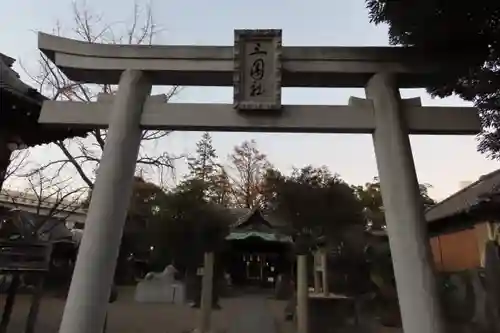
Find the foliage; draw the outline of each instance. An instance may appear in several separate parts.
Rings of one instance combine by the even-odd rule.
[[[285,220],[289,222],[296,237],[311,237],[315,239],[321,236],[325,236],[330,240],[338,240],[344,230],[349,226],[363,223],[362,208],[349,185],[344,182],[338,175],[332,175],[326,167],[317,168],[307,166],[301,169],[295,169],[290,176],[284,176],[278,170],[268,169],[265,176],[263,191],[268,207],[283,216]]]
[[[130,229],[134,232],[137,232],[137,227],[147,228],[147,223],[158,219],[159,213],[165,200],[166,194],[162,188],[151,182],[145,181],[141,176],[135,176],[132,186],[132,194],[129,205],[125,230]],[[82,205],[85,208],[89,208],[92,192],[91,190]]]
[[[229,216],[224,207],[210,203],[202,199],[196,190],[183,188],[177,188],[167,194],[160,215],[161,223],[158,224],[153,236],[153,266],[158,267],[163,267],[173,259],[179,268],[194,269],[201,264],[204,251],[218,251],[222,248],[224,239],[227,234],[230,221]]]
[[[367,183],[363,186],[352,186],[357,196],[364,208],[366,216],[369,221],[369,225],[371,228],[378,229],[385,227],[385,217],[381,191],[380,183],[377,177],[375,177],[372,183]],[[431,185],[427,184],[419,184],[420,193],[425,209],[435,204],[435,202],[428,194],[428,190]]]
[[[201,180],[206,182],[210,181],[218,166],[216,162],[217,156],[215,149],[213,148],[212,139],[209,133],[205,132],[202,136],[201,140],[196,144],[197,148],[196,151],[197,157],[193,158],[194,157],[188,158],[188,162],[189,170],[188,178],[193,178]]]
[[[224,167],[220,166],[214,175],[213,182],[212,191],[211,202],[221,205],[224,207],[233,207],[235,199],[234,201],[233,189],[230,178],[227,172]]]
[[[234,175],[231,179],[232,188],[237,206],[248,208],[252,208],[259,204],[262,198],[262,183],[266,172],[271,166],[265,154],[261,153],[258,149],[255,140],[243,142],[241,145],[234,147],[234,151],[229,157]]]
[[[163,189],[156,184],[146,181],[142,177],[134,176],[133,190],[128,212],[131,219],[136,217],[144,219],[153,218],[158,215],[162,203],[165,198],[166,194]]]
[[[401,320],[398,304],[398,298],[390,248],[388,238],[374,235],[370,239],[365,251],[365,257],[368,263],[370,272],[370,279],[375,291],[372,303],[379,318],[382,324],[388,326],[400,326]]]
[[[230,203],[231,188],[229,178],[225,170],[217,161],[217,157],[216,151],[213,147],[211,137],[209,133],[205,132],[199,142],[197,143],[196,156],[188,158],[188,174],[180,187],[185,190],[189,189],[200,195],[200,199],[226,206]]]
[[[178,186],[167,193],[162,201],[158,218],[161,222],[157,226],[152,237],[154,243],[153,260],[154,267],[160,269],[173,259],[179,269],[195,269],[201,264],[204,251],[217,251],[221,249],[231,221],[225,207],[229,205],[232,200],[232,193],[229,178],[225,170],[217,161],[217,155],[212,143],[209,133],[204,133],[201,139],[198,143],[195,156],[188,158],[188,173],[183,182]]]
[[[404,0],[400,1],[378,0],[366,0],[371,21],[377,24],[384,23],[389,25],[389,43],[420,48],[426,59],[437,61],[447,74],[439,75],[428,89],[433,96],[445,97],[455,94],[466,100],[474,102],[479,109],[483,127],[479,149],[494,159],[500,158],[500,9],[500,2],[495,0],[465,1],[460,2],[424,0],[420,1]]]
[[[132,279],[131,267],[134,261],[138,260],[143,261],[149,261],[151,254],[151,248],[154,244],[155,238],[155,233],[159,225],[163,223],[161,216],[161,212],[164,208],[164,206],[167,195],[162,188],[155,184],[147,181],[139,176],[135,176],[133,184],[132,194],[127,215],[120,248],[117,264],[116,276],[120,283]],[[91,191],[83,204],[84,208],[89,208],[91,197]]]
[[[149,260],[151,255],[151,246],[153,246],[153,237],[158,224],[163,224],[160,212],[164,208],[164,204],[167,194],[158,185],[146,181],[140,177],[134,177],[133,192],[127,216],[120,253],[120,259],[125,259],[132,253],[135,260]]]

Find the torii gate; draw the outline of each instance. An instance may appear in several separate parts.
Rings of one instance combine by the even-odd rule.
[[[439,65],[426,62],[412,48],[378,47],[281,47],[281,30],[235,30],[235,47],[189,46],[151,46],[91,44],[39,33],[39,48],[72,80],[91,83],[120,85],[116,96],[106,96],[93,103],[45,101],[39,122],[58,125],[110,128],[98,172],[82,241],[59,333],[79,333],[98,332],[103,324],[129,200],[142,129],[335,133],[372,133],[380,180],[404,329],[405,333],[442,333],[444,328],[440,313],[426,227],[408,134],[475,134],[481,129],[476,109],[464,107],[421,107],[420,99],[400,100],[399,88],[422,88],[441,71]],[[281,105],[281,86],[306,87],[365,87],[367,100],[351,98],[348,106],[315,106]],[[157,96],[149,97],[152,85],[234,86],[235,104],[170,104]]]

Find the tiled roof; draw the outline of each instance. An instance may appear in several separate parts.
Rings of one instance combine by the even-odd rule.
[[[271,227],[282,228],[288,225],[275,213],[268,211],[262,209],[258,207],[251,208],[253,209],[247,208],[233,208],[229,210],[234,217],[234,222],[231,226],[232,228],[236,228],[244,224],[249,220],[251,216],[255,214],[259,214],[262,216],[263,220],[267,222]]]
[[[2,118],[1,126],[3,131],[12,137],[10,139],[17,143],[23,143],[28,146],[34,146],[79,136],[82,137],[87,135],[87,131],[67,129],[57,129],[38,124],[38,119],[43,101],[47,99],[35,89],[20,80],[19,75],[11,68],[15,60],[1,53],[0,54],[0,115]]]
[[[44,100],[45,98],[33,88],[21,81],[19,77],[19,74],[12,69],[12,65],[14,64],[15,60],[1,53],[0,54],[0,88],[3,92],[7,92],[20,97],[24,97],[28,99],[31,99],[33,103],[37,104]]]
[[[292,239],[287,229],[287,225],[283,223],[282,219],[278,218],[276,213],[264,210],[258,207],[251,208],[237,208],[229,209],[229,213],[233,216],[234,221],[230,226],[230,232],[226,239],[229,240],[241,240],[253,237],[257,237],[267,241],[291,243]],[[257,222],[257,225],[252,224]]]
[[[480,177],[479,180],[460,190],[427,210],[425,215],[428,222],[434,222],[469,210],[479,203],[500,191],[500,169]]]
[[[249,231],[245,232],[231,232],[226,238],[226,240],[244,240],[250,238],[256,237],[266,241],[286,243],[292,243],[292,237],[287,235],[283,235],[279,233],[273,233],[254,231]]]

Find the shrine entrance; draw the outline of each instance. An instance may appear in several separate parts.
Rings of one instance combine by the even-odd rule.
[[[401,100],[399,88],[425,88],[449,66],[429,62],[421,51],[407,47],[282,47],[281,30],[235,30],[234,46],[167,46],[107,45],[91,44],[39,33],[39,48],[72,81],[101,84],[119,84],[118,93],[113,96],[103,95],[92,103],[64,101],[44,101],[39,122],[66,127],[109,128],[97,175],[73,277],[59,333],[79,333],[98,332],[102,329],[127,211],[126,201],[130,197],[142,130],[151,129],[178,130],[313,133],[363,133],[372,135],[382,193],[404,333],[440,333],[444,331],[425,220],[409,138],[409,134],[477,134],[480,130],[480,122],[476,109],[466,107],[423,107],[419,98]],[[166,103],[163,96],[150,96],[152,85],[215,86],[233,86],[234,100],[232,104],[186,104]],[[282,105],[281,96],[282,87],[365,88],[366,99],[351,97],[346,105]],[[297,257],[298,332],[307,333],[307,261],[304,252]],[[454,54],[442,60],[449,63],[460,56]]]
[[[275,217],[264,214],[261,209],[256,208],[251,210],[230,227],[230,232],[226,239],[227,244],[224,259],[225,270],[230,276],[232,285],[236,287],[246,287],[250,286],[266,288],[274,287],[279,275],[290,274],[293,260],[292,251],[292,240],[285,230],[286,224]]]
[[[269,242],[257,237],[253,237],[245,240],[235,241],[230,241],[229,250],[226,256],[225,265],[227,273],[230,275],[232,286],[239,287],[255,286],[265,288],[273,288],[279,275],[291,273],[292,266],[291,255],[291,244],[275,243]]]

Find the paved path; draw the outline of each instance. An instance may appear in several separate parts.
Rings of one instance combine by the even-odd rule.
[[[199,315],[198,310],[186,306],[178,306],[170,304],[153,304],[136,303],[133,298],[133,288],[121,288],[117,302],[110,305],[109,312],[107,333],[177,333],[190,332],[197,327]],[[263,295],[248,295],[242,294],[235,297],[221,299],[222,310],[213,312],[212,321],[212,332],[217,333],[275,333],[274,322],[282,318],[284,302],[268,299]],[[36,333],[57,333],[64,306],[64,300],[51,297],[47,295],[43,298],[37,322]],[[18,333],[23,331],[31,299],[28,295],[18,295],[12,318],[7,333]],[[1,314],[5,295],[0,295],[0,316]],[[286,331],[285,333],[294,333]]]
[[[244,295],[244,305],[238,313],[236,318],[233,318],[228,330],[228,333],[275,333],[276,329],[275,318],[272,312],[269,308],[267,297],[263,295]]]

